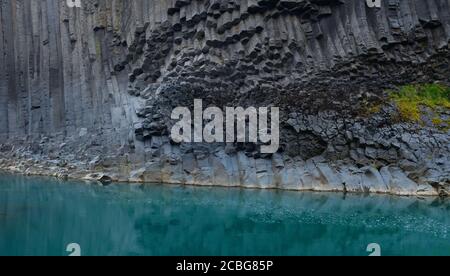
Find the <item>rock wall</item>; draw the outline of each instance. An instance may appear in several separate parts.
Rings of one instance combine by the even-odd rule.
[[[126,49],[116,44],[117,35],[122,27],[125,34],[134,25],[121,23],[132,15],[128,1],[83,1],[83,9],[69,9],[64,1],[40,1],[20,0],[18,1],[1,1],[0,51],[2,68],[0,72],[1,83],[0,90],[0,128],[3,139],[17,137],[47,135],[58,133],[65,135],[71,135],[83,129],[94,131],[105,129],[119,129],[129,125],[133,117],[132,102],[123,91],[127,91],[125,77],[111,75],[115,61],[126,54]]]
[[[381,8],[369,8],[364,0],[239,0],[230,1],[208,0],[82,0],[82,8],[69,8],[63,0],[0,0],[0,115],[1,167],[22,172],[109,180],[164,182],[190,184],[333,191],[380,192],[403,194],[448,195],[450,159],[449,132],[429,124],[421,125],[395,121],[396,107],[388,102],[384,91],[397,85],[415,82],[449,82],[450,2],[446,0],[384,0]],[[174,145],[167,136],[171,125],[170,114],[174,106],[191,106],[195,97],[217,106],[280,106],[282,114],[282,149],[275,155],[260,155],[257,144],[192,144]],[[362,113],[367,107],[382,104],[382,108],[372,114]],[[441,110],[439,115],[448,120],[449,110]]]

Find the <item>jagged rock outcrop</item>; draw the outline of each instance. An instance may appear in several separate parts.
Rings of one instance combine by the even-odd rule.
[[[0,167],[32,174],[54,174],[61,177],[100,178],[108,181],[163,182],[203,185],[216,185],[327,191],[378,192],[406,195],[449,195],[450,155],[449,132],[443,128],[396,121],[396,107],[388,102],[383,91],[396,85],[417,82],[449,82],[450,3],[446,0],[384,0],[381,8],[369,8],[364,0],[239,0],[230,1],[208,0],[82,0],[82,8],[68,8],[65,1],[0,0],[0,106]],[[228,106],[279,106],[281,110],[281,150],[274,155],[261,155],[255,144],[173,144],[169,138],[170,113],[175,106],[191,106],[196,98],[204,99],[205,105]],[[375,103],[384,105],[376,112],[368,115],[363,111]],[[441,114],[447,122],[450,111],[442,110]]]

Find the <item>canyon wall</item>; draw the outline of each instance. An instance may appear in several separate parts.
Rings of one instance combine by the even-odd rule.
[[[82,8],[69,8],[64,0],[0,0],[0,137],[3,168],[29,173],[53,174],[65,177],[84,177],[103,180],[136,181],[333,191],[380,192],[403,194],[448,195],[450,152],[448,126],[435,127],[425,113],[423,124],[395,121],[397,111],[384,92],[398,85],[413,83],[449,83],[450,0],[383,0],[381,8],[369,8],[364,0],[132,0],[81,0]],[[279,106],[281,110],[281,150],[274,155],[260,155],[259,144],[174,144],[169,137],[171,110],[177,106],[192,106],[194,99],[204,99],[205,105],[226,106]],[[448,108],[438,112],[443,122],[449,122]]]
[[[126,1],[84,1],[82,9],[68,8],[65,1],[24,1],[1,1],[1,19],[0,46],[2,67],[0,74],[1,78],[0,95],[0,127],[3,139],[8,138],[55,134],[70,135],[84,128],[93,131],[116,129],[131,125],[132,111],[132,104],[126,93],[126,81],[124,77],[111,75],[115,60],[126,53],[124,47],[114,47],[113,42],[120,26],[126,34],[133,26],[124,22],[133,16],[131,4]],[[105,27],[100,31],[99,26]]]

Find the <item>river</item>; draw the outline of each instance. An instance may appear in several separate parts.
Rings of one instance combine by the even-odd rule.
[[[450,200],[435,198],[406,198],[381,195],[355,195],[336,193],[305,193],[286,191],[235,189],[151,184],[145,185],[115,184],[105,187],[95,184],[76,181],[61,181],[49,178],[27,177],[0,173],[0,255],[38,256],[43,255],[66,256],[71,254],[65,250],[69,244],[78,244],[81,255],[143,255],[160,256],[175,255],[179,256],[192,255],[262,255],[266,256],[281,255],[368,255],[367,246],[373,243],[379,244],[381,255],[450,255]]]

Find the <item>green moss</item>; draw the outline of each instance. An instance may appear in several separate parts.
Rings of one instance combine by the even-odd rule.
[[[380,104],[376,104],[374,105],[373,105],[369,107],[368,106],[367,112],[370,114],[375,114],[380,112],[382,108],[382,105]]]
[[[401,99],[397,99],[396,102],[399,111],[399,115],[401,119],[405,121],[420,122],[421,113],[419,107],[419,105],[414,102],[407,100]]]
[[[439,126],[443,124],[444,122],[441,118],[437,117],[434,117],[432,121],[435,126]]]
[[[428,107],[435,111],[438,108],[450,108],[450,88],[440,84],[422,84],[420,85],[408,85],[401,87],[396,91],[389,91],[391,100],[395,102],[399,110],[400,119],[404,121],[421,122],[421,107]]]

